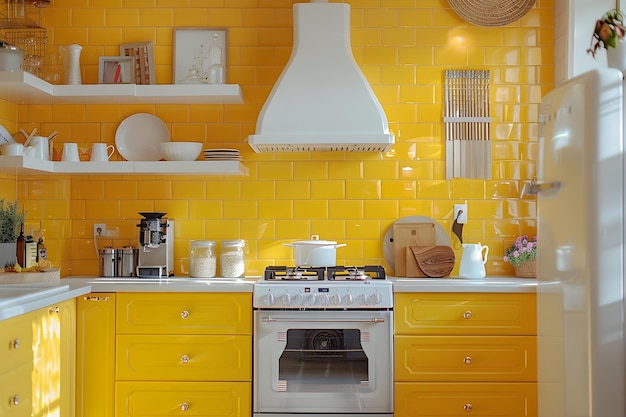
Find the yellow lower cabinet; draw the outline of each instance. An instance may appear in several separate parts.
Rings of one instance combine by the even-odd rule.
[[[74,348],[75,336],[75,300],[71,299],[36,311],[32,321],[33,339],[32,408],[33,417],[74,417],[74,370],[75,352]]]
[[[395,336],[395,381],[511,381],[516,382],[537,381],[536,361],[537,355],[536,337],[532,336]]]
[[[76,417],[114,417],[115,362],[115,293],[92,293],[77,298],[76,326],[77,330],[76,343]]]
[[[249,417],[251,413],[251,382],[127,382],[116,382],[116,417],[137,417],[182,416],[187,415],[197,417]]]
[[[32,320],[31,313],[5,320],[0,322],[0,375],[22,364],[31,363],[33,358],[32,343],[33,339]]]
[[[529,293],[396,293],[395,297],[395,334],[462,335],[536,335],[536,295]]]
[[[189,381],[251,381],[252,342],[251,335],[118,335],[116,342],[116,372],[117,380],[156,380]]]
[[[0,375],[0,416],[5,417],[30,417],[32,409],[32,376],[33,366],[32,361],[28,363]],[[24,347],[32,353],[32,345]]]
[[[459,417],[463,416],[482,417],[537,417],[537,387],[535,383],[395,383],[394,401],[395,405],[394,417]]]
[[[248,293],[168,293],[164,294],[146,293],[119,293],[116,323],[117,334],[252,334],[252,295]]]

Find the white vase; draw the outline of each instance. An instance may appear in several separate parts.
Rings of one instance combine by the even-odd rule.
[[[610,47],[606,49],[607,53],[607,59],[608,67],[618,69],[625,73],[626,69],[626,43],[620,41],[615,49]]]
[[[66,84],[73,85],[77,85],[82,84],[82,81],[80,69],[80,55],[83,48],[77,44],[73,44],[65,47],[65,61],[64,63],[66,67],[65,71],[66,75]]]

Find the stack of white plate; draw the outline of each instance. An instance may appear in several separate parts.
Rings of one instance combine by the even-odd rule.
[[[205,149],[204,154],[205,160],[210,161],[220,160],[235,161],[239,161],[242,159],[240,154],[237,149]]]

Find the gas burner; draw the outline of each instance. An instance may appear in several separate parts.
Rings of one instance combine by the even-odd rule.
[[[264,280],[275,281],[319,281],[323,280],[334,281],[363,281],[371,279],[386,279],[385,267],[378,265],[364,266],[346,266],[318,267],[300,266],[296,267],[276,266],[269,266],[265,269],[264,276]]]
[[[327,279],[336,281],[357,280],[380,279],[385,279],[386,276],[384,267],[379,265],[359,266],[343,266],[327,267]]]
[[[264,278],[266,280],[295,281],[318,280],[324,280],[325,272],[325,267],[297,267],[275,266],[270,266],[265,269]]]

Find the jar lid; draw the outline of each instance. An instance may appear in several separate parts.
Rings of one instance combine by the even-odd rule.
[[[215,246],[216,242],[213,240],[192,240],[191,242],[191,246]]]
[[[222,247],[235,247],[244,246],[245,243],[244,240],[238,239],[234,239],[236,240],[226,240],[222,241]]]

